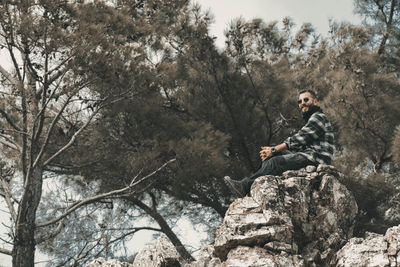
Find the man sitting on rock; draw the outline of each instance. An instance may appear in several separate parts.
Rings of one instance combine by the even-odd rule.
[[[330,164],[334,153],[334,138],[331,124],[326,116],[318,105],[318,100],[315,92],[311,90],[304,90],[299,93],[298,104],[306,124],[295,134],[285,140],[282,144],[272,147],[265,146],[261,147],[260,156],[263,162],[261,168],[251,176],[240,181],[233,180],[228,176],[223,177],[227,184],[238,196],[243,197],[249,193],[251,186],[257,177],[268,175],[279,175],[288,170],[297,170],[309,165]]]

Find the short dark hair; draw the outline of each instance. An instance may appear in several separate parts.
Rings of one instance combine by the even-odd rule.
[[[315,93],[316,92],[310,89],[306,89],[301,91],[300,90],[299,95],[307,92],[311,94],[311,95],[314,99],[318,99],[317,94]]]

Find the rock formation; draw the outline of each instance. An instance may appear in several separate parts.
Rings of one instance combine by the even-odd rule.
[[[93,261],[86,265],[86,267],[133,267],[134,265],[129,263],[121,262],[118,261],[114,259],[110,260],[106,260],[102,258],[100,258]]]
[[[317,169],[312,166],[296,171],[285,172],[281,177],[273,176],[266,176],[258,178],[253,185],[251,191],[251,197],[239,198],[229,207],[222,224],[217,230],[214,246],[214,253],[221,261],[222,266],[312,266],[329,265],[334,258],[336,251],[343,246],[352,235],[354,223],[357,212],[357,207],[354,197],[339,181],[341,175],[333,167],[320,165]]]
[[[321,165],[317,168],[312,166],[296,171],[289,171],[280,176],[265,176],[257,179],[251,189],[251,196],[237,199],[231,204],[220,227],[216,230],[216,237],[213,245],[203,247],[199,253],[195,262],[187,263],[179,262],[178,255],[172,245],[164,238],[160,238],[155,245],[148,247],[138,254],[132,266],[164,266],[202,267],[287,266],[389,266],[400,266],[400,226],[388,229],[385,236],[368,233],[365,239],[351,237],[357,212],[357,207],[354,197],[340,182],[344,177],[332,166]]]
[[[135,258],[133,264],[134,267],[161,267],[159,266],[168,267],[182,266],[179,261],[179,256],[175,248],[169,241],[166,237],[162,236],[158,238],[154,245],[147,246],[138,253]]]
[[[100,258],[93,261],[89,263],[86,267],[177,267],[182,265],[179,261],[179,256],[175,248],[169,241],[165,236],[160,236],[154,244],[147,246],[140,251],[136,256],[133,263],[128,263],[120,262],[116,260],[107,260]]]
[[[335,265],[339,267],[356,266],[376,267],[391,266],[400,266],[400,226],[392,227],[387,230],[385,236],[373,233],[367,233],[365,238],[353,238],[342,248],[338,252],[336,256],[337,260]]]

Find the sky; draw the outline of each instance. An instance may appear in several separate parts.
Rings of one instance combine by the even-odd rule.
[[[327,36],[329,28],[329,18],[338,21],[347,21],[358,25],[362,21],[357,15],[353,14],[353,0],[196,0],[202,7],[209,10],[215,16],[215,21],[210,28],[211,34],[217,37],[217,44],[220,48],[224,46],[224,37],[223,33],[233,19],[240,17],[249,20],[256,18],[262,18],[265,22],[280,21],[287,16],[291,17],[299,27],[304,23],[308,22],[312,24],[321,35]],[[198,246],[198,240],[204,236],[190,229],[193,227],[183,218],[182,223],[178,223],[176,227],[180,228],[181,231],[186,232],[185,240],[196,240],[194,246]],[[139,232],[141,233],[133,237],[136,249],[138,249],[152,242],[151,238],[152,233]],[[11,258],[0,254],[0,267],[6,267],[11,266]],[[1,212],[0,216],[3,220],[5,213]],[[39,254],[37,260],[44,256]],[[4,211],[5,207],[1,207],[0,211]],[[43,266],[43,264],[39,264],[35,266]]]
[[[254,18],[262,18],[265,22],[278,21],[282,21],[283,18],[288,16],[292,18],[298,27],[305,23],[311,23],[316,29],[316,31],[324,36],[328,36],[329,26],[329,18],[338,21],[347,21],[358,25],[361,21],[359,16],[353,13],[353,0],[197,0],[196,2],[200,4],[204,9],[209,9],[215,18],[215,22],[210,28],[212,35],[217,36],[217,45],[223,48],[225,39],[223,33],[233,19],[240,17],[250,20]]]

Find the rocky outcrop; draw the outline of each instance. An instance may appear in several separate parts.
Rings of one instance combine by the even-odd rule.
[[[351,267],[356,266],[373,267],[396,266],[400,266],[400,226],[396,226],[388,229],[385,235],[381,235],[373,233],[367,233],[365,238],[353,238],[343,247],[339,250],[336,256],[336,266],[341,267]]]
[[[136,256],[133,263],[133,267],[170,267],[181,266],[178,254],[175,248],[169,241],[166,237],[162,236],[157,239],[157,240],[154,244],[146,247],[139,252]]]
[[[251,197],[239,198],[232,203],[227,212],[222,224],[217,230],[214,246],[216,256],[229,266],[295,266],[328,265],[333,259],[337,250],[343,246],[352,235],[354,222],[357,212],[357,207],[354,197],[339,181],[341,175],[333,167],[320,165],[317,169],[312,166],[296,171],[285,172],[282,177],[272,176],[266,176],[258,178],[253,185],[251,191]],[[244,265],[229,265],[231,263],[245,260]],[[260,263],[261,259],[269,264]]]
[[[317,168],[312,166],[296,171],[289,171],[280,176],[266,176],[258,178],[252,186],[251,191],[251,196],[236,199],[230,206],[221,225],[217,230],[214,244],[203,248],[194,263],[181,264],[187,267],[217,267],[240,266],[326,266],[334,263],[336,253],[352,236],[354,222],[357,212],[357,207],[354,196],[338,181],[343,178],[341,174],[331,166],[321,165]],[[144,254],[153,255],[152,259],[156,258],[154,248],[151,253]],[[162,266],[150,264],[146,261],[147,266]],[[145,261],[151,257],[140,257]],[[138,255],[135,260],[137,263]]]
[[[86,267],[133,267],[134,265],[129,263],[123,262],[119,262],[119,261],[114,259],[110,260],[106,260],[102,258],[100,258],[93,261],[86,265]]]
[[[337,262],[344,266],[356,266],[346,264],[350,261],[350,257],[336,257],[337,251],[342,248],[352,236],[354,223],[357,212],[357,206],[353,196],[340,181],[344,177],[332,166],[321,165],[317,168],[312,166],[296,171],[289,171],[280,176],[266,176],[258,178],[251,187],[251,196],[237,199],[231,204],[220,227],[217,229],[214,244],[202,248],[198,254],[196,262],[186,263],[179,262],[177,253],[173,246],[164,238],[157,241],[155,245],[146,248],[136,256],[133,266],[176,266],[195,267],[270,266],[334,266]],[[348,254],[341,249],[343,256]]]

